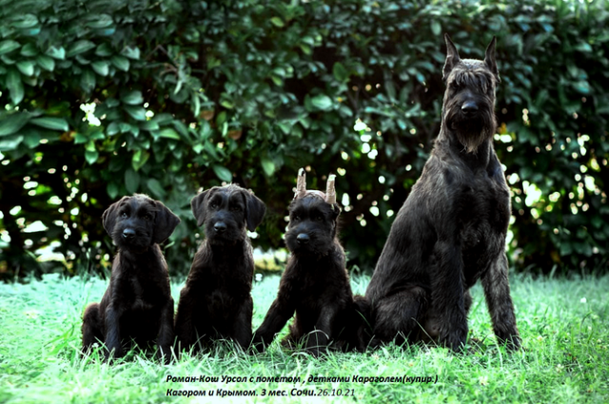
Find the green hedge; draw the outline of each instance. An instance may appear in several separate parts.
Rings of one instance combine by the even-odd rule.
[[[255,0],[216,2],[163,0],[157,1],[100,1],[0,0],[0,99],[5,107],[0,113],[0,211],[0,276],[5,277],[49,269],[36,261],[42,247],[60,253],[67,261],[66,271],[82,267],[99,269],[114,250],[99,221],[104,208],[123,195],[141,191],[164,201],[182,220],[165,252],[174,273],[186,273],[197,244],[197,230],[188,202],[198,189],[233,181],[253,190],[267,204],[268,212],[253,244],[264,249],[281,248],[286,215],[298,167],[310,167],[309,186],[322,186],[328,173],[336,172],[338,197],[346,205],[342,217],[342,238],[352,264],[370,270],[379,255],[394,216],[420,173],[438,131],[442,93],[441,68],[445,57],[442,33],[450,33],[462,56],[482,58],[487,43],[496,34],[501,83],[498,91],[496,148],[513,191],[514,217],[508,253],[517,270],[549,272],[552,268],[607,271],[609,216],[605,184],[608,177],[607,119],[609,115],[607,2],[514,0],[502,5],[489,1],[381,1],[357,0],[296,2]]]

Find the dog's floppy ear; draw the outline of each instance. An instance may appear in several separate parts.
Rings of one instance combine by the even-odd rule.
[[[447,50],[447,54],[445,63],[443,69],[443,80],[446,81],[449,75],[452,70],[460,61],[460,57],[456,48],[454,44],[451,40],[448,34],[444,34]]]
[[[117,217],[117,211],[121,202],[130,198],[129,196],[124,196],[123,198],[109,206],[102,214],[102,223],[104,228],[108,234],[108,235],[112,236],[114,229]]]
[[[257,226],[261,223],[266,211],[266,207],[264,203],[258,198],[250,192],[245,191],[246,207],[246,219],[247,229],[253,232]]]
[[[156,214],[154,231],[153,238],[153,242],[159,244],[163,242],[168,239],[173,232],[176,227],[180,222],[180,218],[176,215],[160,201],[153,201],[157,209]]]
[[[206,202],[205,200],[209,194],[211,189],[209,189],[195,196],[191,201],[191,209],[193,214],[197,221],[197,226],[202,226],[205,220],[206,210]]]

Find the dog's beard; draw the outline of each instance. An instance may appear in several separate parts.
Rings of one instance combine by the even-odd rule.
[[[118,231],[113,234],[113,240],[115,244],[122,250],[128,251],[133,253],[140,254],[147,252],[152,244],[152,240],[150,236],[143,234],[136,234],[136,236],[130,240],[126,239],[122,237],[122,229],[120,232]]]
[[[481,144],[494,135],[496,127],[496,122],[493,113],[485,111],[471,117],[464,117],[459,113],[446,115],[446,122],[451,131],[455,133],[457,139],[464,147],[467,153],[475,152]]]
[[[292,234],[288,232],[286,235],[286,244],[290,252],[296,256],[309,257],[324,257],[328,255],[331,249],[332,244],[332,240],[324,238],[320,239],[314,235],[310,235],[311,237],[310,241],[306,244],[302,245],[297,242],[297,234]]]

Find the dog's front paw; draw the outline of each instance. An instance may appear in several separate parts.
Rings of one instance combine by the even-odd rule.
[[[250,351],[253,353],[262,353],[266,350],[266,345],[264,337],[260,334],[256,333],[254,333],[250,347]]]
[[[155,360],[158,361],[162,361],[164,364],[168,364],[172,361],[173,357],[173,348],[172,350],[170,346],[159,346],[155,354]]]

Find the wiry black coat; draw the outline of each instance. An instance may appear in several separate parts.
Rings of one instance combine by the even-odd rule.
[[[165,355],[167,361],[170,357],[170,348],[174,338],[173,325],[174,303],[170,291],[170,285],[167,265],[158,243],[165,241],[171,234],[181,220],[162,204],[143,195],[137,194],[131,197],[124,197],[109,207],[104,213],[102,219],[104,227],[119,248],[113,262],[110,283],[100,303],[92,303],[87,307],[83,316],[82,332],[83,336],[83,350],[88,352],[97,340],[105,343],[106,349],[105,354],[107,359],[112,353],[116,358],[122,356],[124,352],[123,345],[132,339],[142,347],[156,339],[159,349],[157,356]]]
[[[291,317],[296,313],[290,332],[284,342],[294,345],[304,343],[310,354],[319,355],[332,341],[336,349],[365,349],[364,330],[368,306],[364,298],[359,295],[354,299],[345,265],[345,253],[337,238],[337,220],[340,209],[336,204],[330,205],[317,196],[310,195],[294,201],[290,206],[290,217],[289,228],[285,236],[287,246],[291,253],[285,270],[282,276],[277,297],[271,306],[262,324],[255,333],[253,343],[256,348],[261,351],[268,345]]]
[[[195,256],[185,286],[181,291],[175,324],[175,330],[182,348],[198,347],[197,341],[204,343],[216,338],[226,338],[234,340],[243,348],[249,346],[252,334],[251,323],[253,302],[250,294],[254,269],[254,263],[251,245],[246,233],[246,228],[253,232],[262,219],[266,209],[263,202],[246,190],[236,185],[232,184],[224,187],[214,187],[196,196],[191,203],[193,213],[200,225],[204,224],[206,236]]]
[[[429,159],[419,179],[396,217],[366,293],[372,307],[372,319],[376,341],[436,340],[458,351],[466,343],[468,331],[467,313],[471,304],[469,290],[479,278],[482,282],[495,333],[500,341],[507,341],[512,349],[520,344],[509,287],[505,242],[510,216],[510,195],[499,160],[493,148],[492,139],[496,126],[493,110],[495,85],[499,78],[494,57],[495,39],[488,47],[484,61],[461,59],[447,36],[448,53],[444,72],[447,88],[444,98],[441,130]]]

